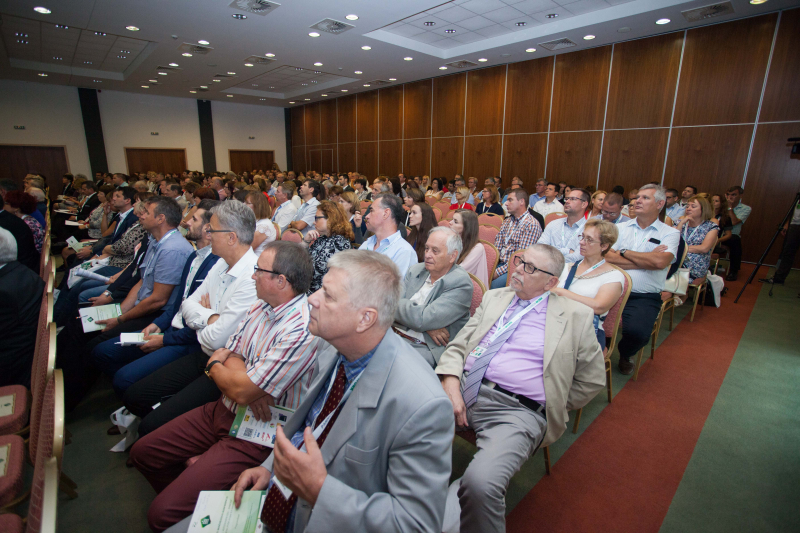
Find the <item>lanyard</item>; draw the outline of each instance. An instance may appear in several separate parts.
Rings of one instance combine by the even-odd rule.
[[[504,243],[504,247],[507,247],[513,233],[517,231],[524,217],[528,215],[527,210],[521,217],[517,218],[513,229],[509,228],[509,232],[505,236]]]
[[[693,231],[689,234],[689,229],[688,222],[684,227],[685,240],[687,244],[691,244],[689,241],[697,231],[699,229],[700,225],[696,226]]]
[[[507,310],[501,316],[496,325],[496,329],[489,341],[487,345],[492,343],[497,337],[503,333],[520,320],[529,312],[539,305],[550,293],[548,290],[532,302],[520,312],[516,313],[508,322],[502,323]]]
[[[173,229],[164,236],[161,240],[156,242],[153,248],[153,253],[148,261],[142,268],[146,271],[150,266],[154,259],[161,244],[167,240],[170,236],[178,231],[177,229]]]
[[[588,275],[589,274],[600,267],[605,264],[605,259],[603,259],[595,265],[591,267],[586,271],[578,277],[581,278]]]
[[[315,440],[317,440],[336,413],[349,397],[363,373],[363,370],[353,381],[353,383],[348,387],[338,405],[335,409],[330,412],[328,416],[313,429],[313,435]],[[338,366],[342,364],[340,361],[332,373],[329,382],[325,396],[326,401],[333,387],[338,370]],[[305,449],[305,445],[303,445],[303,450]]]

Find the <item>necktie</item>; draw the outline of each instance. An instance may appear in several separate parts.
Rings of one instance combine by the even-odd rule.
[[[273,483],[266,496],[261,516],[262,521],[272,533],[284,533],[289,516],[297,501],[297,496],[293,493],[288,501]],[[346,379],[344,365],[340,364],[331,390],[322,409],[316,418],[315,425],[323,421],[332,412],[338,408],[346,388]],[[317,440],[317,444],[321,448],[339,413],[337,410]],[[302,446],[302,442],[298,447]]]
[[[477,400],[478,395],[481,383],[491,360],[514,331],[522,320],[518,320],[514,324],[492,340],[483,353],[473,364],[467,377],[465,383],[462,393],[465,404],[467,408],[471,407]],[[522,300],[520,299],[514,316],[522,312],[531,302],[530,300]]]

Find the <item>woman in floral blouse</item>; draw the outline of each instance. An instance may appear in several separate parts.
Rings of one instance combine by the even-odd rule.
[[[352,228],[347,216],[341,206],[333,202],[325,200],[319,204],[315,218],[315,229],[309,231],[303,240],[308,246],[314,268],[314,273],[308,294],[315,292],[321,287],[323,278],[328,270],[328,260],[337,252],[351,249],[350,244],[354,237]]]
[[[719,226],[710,220],[713,216],[713,209],[709,201],[701,196],[694,196],[687,201],[685,213],[677,227],[686,242],[688,249],[684,267],[690,269],[690,281],[705,277],[709,268],[711,252],[716,242],[719,232]]]

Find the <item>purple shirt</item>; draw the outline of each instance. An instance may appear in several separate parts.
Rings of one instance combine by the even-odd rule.
[[[543,366],[546,314],[549,296],[521,319],[515,330],[494,356],[486,369],[485,378],[514,393],[519,394],[545,405],[546,399],[543,377]],[[502,317],[511,317],[517,309],[519,298],[515,296]],[[496,322],[478,345],[486,348],[497,327]],[[468,358],[464,371],[469,371],[474,358]]]

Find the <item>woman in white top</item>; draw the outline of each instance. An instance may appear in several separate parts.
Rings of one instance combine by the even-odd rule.
[[[583,258],[580,262],[565,265],[558,288],[550,289],[552,293],[574,300],[590,307],[595,315],[594,323],[596,334],[602,349],[606,347],[603,320],[622,294],[625,280],[622,273],[604,260],[604,256],[617,240],[618,232],[616,225],[602,219],[589,219],[585,224],[579,240],[580,252]]]
[[[469,273],[473,275],[481,281],[488,290],[490,286],[487,260],[484,246],[478,241],[478,217],[473,211],[464,209],[456,211],[450,224],[450,228],[462,238],[462,252],[457,262]]]
[[[276,240],[277,233],[271,218],[271,211],[267,198],[259,191],[250,191],[247,195],[244,203],[254,212],[257,221],[253,240],[252,247],[256,255],[260,255],[268,243]]]

